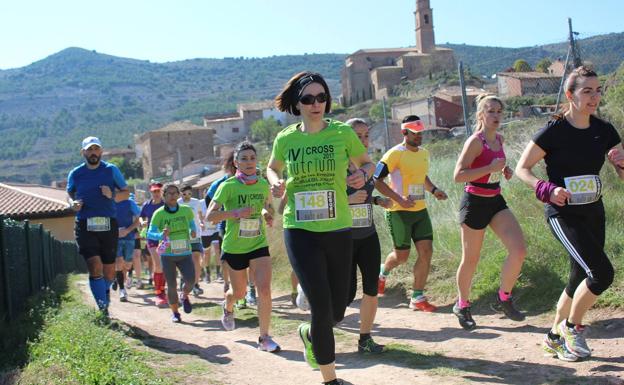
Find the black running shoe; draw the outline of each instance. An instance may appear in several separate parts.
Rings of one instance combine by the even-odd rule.
[[[361,353],[371,353],[378,354],[383,352],[385,346],[380,344],[378,344],[371,338],[366,339],[368,340],[362,341],[358,341],[358,352]]]
[[[516,309],[513,303],[513,299],[511,295],[507,301],[502,301],[497,292],[495,295],[495,300],[492,304],[492,309],[498,312],[504,313],[506,317],[512,320],[517,321],[521,321],[525,320],[525,315]]]
[[[466,330],[472,330],[476,328],[476,323],[473,319],[471,313],[471,307],[460,308],[456,302],[453,308],[453,312],[457,317],[459,321],[460,326]]]

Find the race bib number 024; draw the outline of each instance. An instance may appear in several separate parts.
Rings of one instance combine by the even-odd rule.
[[[364,228],[372,226],[372,204],[359,204],[357,205],[349,205],[352,217],[352,228]]]
[[[595,175],[584,175],[580,176],[568,177],[564,178],[565,187],[572,195],[568,202],[569,205],[581,205],[595,202],[601,197],[601,187],[602,185],[599,176]]]
[[[324,220],[331,220],[336,218],[335,190],[323,190],[321,191],[311,191],[299,192],[294,194],[295,200],[295,206],[296,222],[302,222]]]

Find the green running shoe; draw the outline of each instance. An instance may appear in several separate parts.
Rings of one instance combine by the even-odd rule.
[[[303,352],[305,360],[311,368],[316,369],[320,368],[316,360],[312,347],[312,342],[309,337],[311,325],[308,323],[303,323],[299,325],[298,330],[299,335],[304,345],[304,352]]]
[[[563,361],[572,362],[579,360],[577,356],[568,351],[562,338],[552,339],[546,334],[544,337],[542,347],[544,351],[546,356],[556,357]]]

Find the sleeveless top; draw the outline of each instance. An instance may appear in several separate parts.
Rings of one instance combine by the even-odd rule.
[[[495,196],[500,194],[501,189],[499,183],[503,173],[499,171],[494,173],[488,174],[469,182],[465,186],[464,191],[475,194],[486,196]],[[482,141],[482,151],[474,160],[470,166],[470,169],[480,168],[489,165],[496,158],[506,158],[504,151],[502,136],[496,133],[496,141],[500,144],[500,148],[498,151],[494,151],[488,144],[483,132],[482,131],[477,134],[477,137]]]

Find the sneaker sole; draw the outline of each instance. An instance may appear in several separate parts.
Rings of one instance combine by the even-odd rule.
[[[319,369],[318,364],[312,363],[309,361],[306,353],[307,349],[307,336],[302,335],[302,329],[300,328],[299,327],[298,332],[299,336],[302,341],[304,345],[304,350],[303,354],[305,362],[312,368],[315,369]]]
[[[492,310],[497,313],[502,314],[507,318],[514,321],[519,322],[523,321],[527,318],[523,315],[520,317],[513,317],[506,313],[504,311],[497,303],[491,303],[490,306],[491,310]]]

